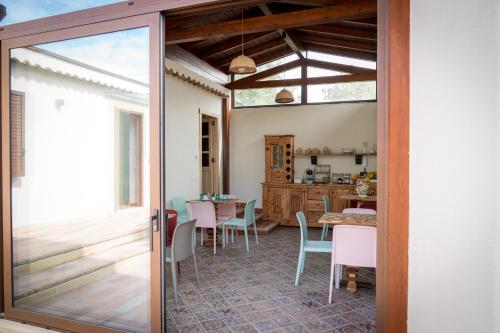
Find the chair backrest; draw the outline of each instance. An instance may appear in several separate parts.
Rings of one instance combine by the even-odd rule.
[[[301,232],[301,247],[303,247],[304,243],[308,240],[307,227],[307,221],[303,212],[301,211],[300,211],[296,213],[297,220],[298,220]]]
[[[188,203],[187,208],[188,206],[189,218],[192,219],[196,219],[196,227],[208,228],[212,228],[216,226],[216,218],[215,209],[213,203],[209,201],[194,201]]]
[[[356,214],[364,214],[375,215],[376,213],[376,211],[372,209],[360,208],[347,208],[343,210],[343,213]]]
[[[324,205],[325,212],[330,212],[332,211],[331,208],[329,197],[326,195],[324,195],[322,196]]]
[[[177,211],[179,216],[188,216],[187,208],[186,199],[182,197],[175,197],[171,199],[171,207],[172,209]]]
[[[177,225],[173,233],[172,248],[172,256],[176,261],[180,261],[193,255],[193,250],[194,246],[193,241],[193,231],[196,221],[195,219]]]
[[[359,267],[376,267],[377,231],[375,227],[343,225],[336,225],[333,229],[333,243],[332,248],[333,264],[349,265]]]
[[[249,225],[255,223],[255,209],[256,199],[255,199],[248,201],[246,204],[244,214],[244,218],[247,225]]]

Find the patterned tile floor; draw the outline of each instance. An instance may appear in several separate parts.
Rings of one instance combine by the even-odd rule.
[[[192,261],[188,259],[181,263],[181,274],[178,281],[179,299],[176,305],[173,300],[170,268],[166,271],[169,291],[167,322],[168,332],[176,333],[217,332],[314,332],[375,332],[375,289],[359,289],[356,294],[346,293],[345,287],[334,291],[332,304],[328,304],[328,290],[330,259],[329,254],[308,254],[306,258],[305,269],[298,287],[294,286],[300,236],[298,228],[280,228],[268,235],[260,237],[260,245],[256,246],[254,238],[250,239],[250,253],[245,252],[243,236],[225,249],[217,248],[217,254],[213,256],[212,247],[197,246],[197,259],[201,282],[197,286]],[[373,269],[361,269],[360,280],[374,282],[375,278]],[[320,230],[310,230],[310,239],[319,239]]]

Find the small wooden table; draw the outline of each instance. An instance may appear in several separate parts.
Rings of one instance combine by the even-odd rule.
[[[375,214],[361,214],[339,213],[326,213],[320,218],[319,223],[323,224],[325,223],[329,224],[333,226],[338,225],[345,225],[362,226],[377,227],[377,218]],[[364,288],[372,288],[372,284],[365,282],[358,282],[354,280],[349,282],[353,283],[354,293],[357,286]],[[346,285],[348,281],[341,281],[342,285]],[[357,275],[357,273],[354,274]]]
[[[325,223],[333,225],[349,225],[364,226],[377,227],[377,216],[374,214],[360,214],[340,213],[336,213],[330,212],[325,214],[319,219],[319,223],[323,224]]]
[[[349,201],[356,201],[357,203],[357,208],[360,208],[361,204],[364,203],[376,203],[377,199],[377,197],[375,196],[363,196],[352,194],[350,195],[342,195],[337,198],[351,202]]]

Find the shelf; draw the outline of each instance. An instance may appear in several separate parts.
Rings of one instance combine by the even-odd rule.
[[[295,154],[294,157],[298,158],[302,158],[314,156],[323,157],[353,157],[357,155],[370,156],[375,156],[378,154],[376,153],[364,153],[366,154],[360,153],[333,153],[325,154],[321,153],[321,154],[314,155],[316,154]]]

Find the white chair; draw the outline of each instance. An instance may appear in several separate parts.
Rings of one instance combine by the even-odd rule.
[[[331,305],[333,283],[334,273],[335,275],[335,288],[339,290],[340,278],[342,269],[341,266],[346,265],[360,267],[376,267],[377,232],[376,227],[344,225],[336,225],[333,229],[333,236],[330,279],[329,296],[329,302]]]
[[[166,247],[165,261],[171,263],[171,267],[175,302],[177,303],[177,280],[176,263],[192,256],[193,258],[197,281],[199,284],[199,279],[196,261],[195,250],[193,239],[193,232],[194,234],[196,220],[195,219],[178,224],[174,230],[171,247]]]

